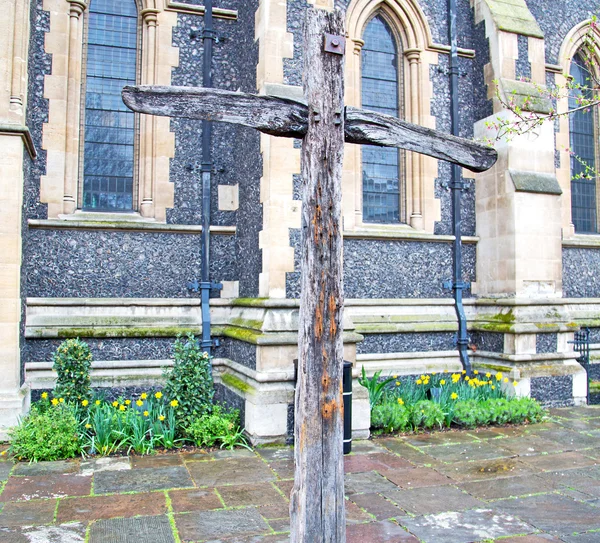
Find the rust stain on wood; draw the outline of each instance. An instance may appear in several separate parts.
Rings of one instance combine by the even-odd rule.
[[[322,409],[322,413],[323,419],[328,420],[332,419],[337,410],[339,410],[339,404],[337,400],[331,400],[331,401],[323,403]]]
[[[330,315],[330,325],[329,329],[330,333],[330,336],[334,336],[337,330],[336,319],[335,320],[336,315],[337,303],[332,293],[329,298],[329,302],[328,306]]]

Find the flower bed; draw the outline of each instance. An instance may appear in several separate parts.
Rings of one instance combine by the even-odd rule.
[[[533,399],[524,397],[518,398],[514,396],[514,387],[517,383],[512,383],[499,372],[493,375],[489,373],[481,374],[475,369],[473,377],[469,377],[466,372],[454,373],[449,372],[425,374],[415,379],[400,379],[396,375],[381,380],[381,371],[376,373],[372,378],[367,378],[363,367],[359,382],[369,390],[371,409],[371,426],[374,434],[415,431],[421,429],[440,429],[454,425],[467,428],[497,424],[539,422],[545,415],[543,408]]]
[[[223,447],[248,446],[239,424],[239,412],[213,402],[214,391],[209,356],[201,351],[195,338],[191,335],[186,338],[178,338],[173,347],[174,366],[165,371],[166,384],[163,390],[150,390],[133,397],[109,401],[98,395],[93,395],[90,387],[89,370],[91,366],[91,354],[87,345],[79,340],[67,340],[60,345],[54,356],[54,367],[58,374],[57,387],[53,392],[43,392],[39,401],[33,403],[30,412],[19,425],[8,432],[11,438],[11,452],[18,460],[56,460],[81,455],[106,455],[117,453],[149,454],[158,449],[170,449],[187,443],[200,447]]]

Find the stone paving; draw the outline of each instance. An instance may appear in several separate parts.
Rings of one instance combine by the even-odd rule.
[[[347,543],[552,543],[600,543],[600,407],[582,407],[551,410],[551,419],[539,425],[410,435],[396,438],[382,438],[353,443],[353,453],[345,458],[347,533]],[[265,447],[251,451],[243,450],[136,457],[103,458],[31,464],[15,464],[3,454],[0,464],[0,539],[1,543],[179,543],[194,542],[227,543],[287,543],[289,539],[289,495],[293,482],[293,453],[290,447]]]

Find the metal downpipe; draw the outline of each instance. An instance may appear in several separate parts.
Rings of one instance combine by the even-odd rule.
[[[461,363],[468,376],[472,374],[468,351],[469,340],[467,333],[467,323],[463,303],[463,292],[469,285],[462,281],[462,256],[461,203],[462,193],[465,187],[461,177],[461,168],[457,165],[452,163],[450,187],[452,191],[452,215],[454,240],[453,245],[453,269],[452,286],[458,323],[458,335],[457,342]],[[457,28],[457,11],[456,0],[448,0],[449,21],[448,28],[451,52],[450,57],[450,70],[451,124],[451,134],[458,136],[460,131],[459,126],[459,107],[458,84],[459,69],[458,64]]]

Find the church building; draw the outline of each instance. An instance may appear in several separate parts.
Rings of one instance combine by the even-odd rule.
[[[242,411],[242,422],[253,443],[284,442],[292,435],[300,287],[301,195],[300,140],[273,137],[241,126],[138,114],[124,106],[120,92],[125,85],[204,86],[302,100],[302,27],[306,8],[346,10],[345,102],[450,134],[453,101],[458,100],[460,137],[494,141],[499,161],[485,173],[458,170],[462,181],[462,282],[470,363],[481,372],[501,372],[517,383],[515,391],[554,406],[585,403],[589,378],[573,347],[574,332],[589,327],[591,347],[590,379],[600,378],[600,262],[599,120],[597,108],[559,117],[522,134],[496,139],[498,119],[517,120],[507,103],[514,101],[542,116],[577,106],[577,97],[564,91],[569,81],[585,86],[599,76],[587,55],[600,55],[600,31],[595,21],[596,0],[145,0],[0,0],[0,215],[0,439],[41,391],[53,388],[52,354],[64,339],[79,337],[90,345],[93,355],[92,386],[110,388],[113,394],[159,385],[176,335],[194,333],[211,352],[218,396]],[[343,166],[344,312],[345,359],[353,363],[355,373],[409,376],[462,369],[457,343],[458,324],[451,287],[453,254],[452,168],[449,163],[404,150],[347,144]],[[369,405],[367,391],[354,380],[354,437],[369,436]],[[451,21],[455,21],[458,93],[451,93]],[[563,91],[556,100],[546,95],[555,86]]]

